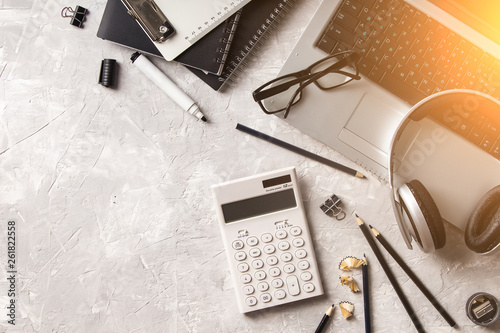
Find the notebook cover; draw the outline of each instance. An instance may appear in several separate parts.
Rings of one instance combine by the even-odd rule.
[[[239,17],[239,13],[232,16],[208,33],[191,47],[174,59],[174,61],[179,62],[187,66],[218,75],[222,73],[229,48],[235,32]],[[139,25],[127,12],[125,5],[119,0],[108,0],[101,21],[97,34],[98,37],[148,54],[163,57],[158,49]]]
[[[196,75],[215,90],[219,91],[230,82],[234,80],[235,72],[241,70],[242,65],[247,57],[255,50],[255,46],[262,42],[262,37],[271,32],[273,28],[277,25],[287,12],[289,8],[293,6],[296,0],[253,0],[244,7],[243,7],[237,28],[229,52],[223,72],[220,76],[210,75],[194,69],[188,68]]]

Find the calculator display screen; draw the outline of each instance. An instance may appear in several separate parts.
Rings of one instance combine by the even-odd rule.
[[[256,197],[246,199],[221,205],[224,217],[226,223],[228,223],[279,211],[296,207],[297,205],[294,193],[293,188],[285,190],[271,193]]]

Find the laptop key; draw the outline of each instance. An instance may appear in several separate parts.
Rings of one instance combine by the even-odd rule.
[[[376,66],[373,66],[371,71],[370,72],[367,77],[371,80],[377,83],[380,81],[384,74],[385,73],[379,66],[375,65]]]
[[[373,6],[377,0],[360,0],[360,2],[364,5],[368,7],[373,7]]]
[[[353,46],[357,39],[356,35],[352,32],[349,31],[343,27],[338,25],[333,25],[335,26],[331,26],[327,33],[327,35],[334,39],[335,39],[349,46]]]
[[[355,1],[350,0],[346,0],[343,5],[342,8],[346,11],[350,13],[355,16],[357,16],[361,11],[362,10],[362,6],[358,3]]]
[[[430,63],[426,62],[425,61],[420,70],[421,73],[428,78],[431,79],[433,78],[437,70],[437,67],[434,65]]]
[[[381,86],[393,93],[405,101],[412,105],[416,104],[418,102],[427,96],[419,91],[414,89],[410,86],[406,84],[399,79],[391,76],[392,75],[385,74],[379,82]]]
[[[418,89],[423,93],[426,95],[431,95],[436,87],[436,84],[434,83],[430,80],[424,77],[422,80],[420,85]]]
[[[317,42],[316,46],[325,52],[329,54],[330,54],[334,53],[332,52],[337,44],[337,41],[334,39],[326,35],[325,35]]]
[[[354,31],[356,28],[359,22],[359,20],[355,17],[348,13],[343,10],[340,10],[335,18],[335,23],[338,23],[349,30],[350,31]]]
[[[362,59],[358,62],[357,67],[360,73],[366,76],[370,73],[372,68],[373,68],[374,64],[368,61],[368,59],[364,58],[360,58]]]

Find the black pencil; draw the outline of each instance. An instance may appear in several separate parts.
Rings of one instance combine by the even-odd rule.
[[[321,333],[326,325],[326,324],[328,321],[328,320],[332,314],[334,306],[334,304],[332,304],[332,306],[326,311],[321,320],[318,326],[315,331],[315,333]]]
[[[378,231],[370,225],[370,227],[375,237],[383,246],[405,272],[422,292],[448,323],[453,328],[456,324],[455,322],[447,312],[439,303],[421,281],[414,273],[410,268],[402,259],[397,253],[394,249]]]
[[[365,329],[365,333],[371,333],[371,319],[370,300],[369,287],[368,266],[366,256],[365,254],[364,256],[364,262],[362,266],[363,288],[364,307]]]
[[[383,269],[396,292],[405,309],[410,317],[418,332],[425,332],[419,320],[410,304],[407,299],[398,283],[376,244],[363,220],[356,214],[357,221],[360,228]]]
[[[245,126],[238,123],[236,127],[239,130],[251,135],[269,142],[278,146],[299,154],[329,166],[338,170],[342,171],[359,178],[367,178],[362,174],[355,170],[343,165],[320,156],[295,146],[270,136]]]

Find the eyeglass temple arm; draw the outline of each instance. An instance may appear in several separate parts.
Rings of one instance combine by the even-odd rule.
[[[347,65],[352,63],[351,59],[350,59],[352,55],[350,55],[333,64],[329,67],[319,73],[314,74],[309,74],[291,81],[283,83],[265,90],[257,92],[254,92],[253,97],[255,101],[262,100],[282,92],[288,89],[292,86],[298,83],[311,78],[311,77],[318,78],[326,74],[331,71],[337,70],[337,69],[345,67]],[[321,73],[325,73],[322,75],[317,75]],[[274,79],[276,80],[280,78]]]
[[[291,81],[286,82],[262,91],[256,92],[253,93],[253,97],[255,101],[257,101],[262,100],[285,91],[294,85],[310,77],[311,73],[306,76],[300,77]],[[278,77],[276,80],[279,79]]]

